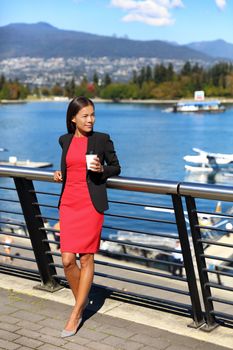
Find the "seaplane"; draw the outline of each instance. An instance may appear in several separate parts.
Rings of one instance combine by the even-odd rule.
[[[196,155],[186,155],[183,159],[188,162],[192,163],[197,164],[197,166],[185,165],[185,169],[188,171],[205,172],[219,171],[223,169],[228,169],[232,167],[232,171],[233,169],[233,154],[214,153],[208,152],[205,151],[198,148],[193,148],[193,151],[197,153]]]

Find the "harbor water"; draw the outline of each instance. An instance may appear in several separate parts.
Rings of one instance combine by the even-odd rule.
[[[225,112],[189,114],[179,113],[174,113],[163,105],[130,103],[126,104],[120,103],[96,103],[96,119],[95,130],[109,133],[114,142],[115,146],[122,168],[121,176],[167,180],[217,183],[233,186],[233,176],[213,176],[189,174],[184,169],[185,162],[182,158],[188,154],[194,154],[191,148],[196,147],[210,152],[227,153],[233,153],[233,105],[228,105]],[[53,163],[52,167],[46,170],[59,169],[61,151],[58,141],[59,136],[66,133],[66,116],[67,102],[34,102],[18,105],[0,105],[0,126],[1,134],[0,148],[5,148],[9,151],[0,153],[0,159],[7,159],[11,156],[16,156],[18,159]],[[109,198],[131,201],[137,201],[141,203],[171,206],[170,197],[109,190]],[[59,185],[50,183],[42,184],[38,183],[38,189],[42,186],[43,190],[59,192]],[[128,215],[137,215],[138,208],[132,206],[126,209]],[[0,177],[0,185],[9,184],[9,180]],[[144,210],[144,216],[149,217],[153,216],[153,212]],[[54,216],[50,209],[45,209],[45,215]],[[224,210],[229,208],[230,203],[223,203]],[[165,231],[173,232],[171,227],[167,227]],[[112,222],[110,217],[105,219],[107,223]],[[13,204],[0,203],[6,207]],[[56,204],[57,198],[53,198],[52,203]],[[135,222],[131,228],[137,230]],[[114,211],[118,210],[116,205]]]

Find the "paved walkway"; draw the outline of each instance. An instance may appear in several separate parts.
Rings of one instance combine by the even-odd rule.
[[[75,336],[65,339],[60,338],[60,333],[73,306],[33,295],[17,292],[21,282],[25,283],[23,279],[15,277],[10,278],[10,282],[15,281],[14,285],[9,286],[9,280],[4,283],[5,275],[0,275],[0,286],[5,288],[0,288],[0,350],[28,350],[32,349],[47,350],[56,350],[61,349],[74,350],[112,350],[116,349],[141,350],[158,350],[162,349],[171,350],[197,349],[202,350],[221,350],[233,348],[233,331],[223,327],[218,327],[211,335],[199,330],[188,330],[194,333],[195,337],[182,335],[182,331],[178,333],[175,322],[173,327],[171,322],[172,320],[171,316],[163,312],[162,314],[167,320],[170,331],[161,328],[140,323],[138,308],[127,309],[127,302],[124,306],[129,312],[135,313],[130,315],[135,321],[125,319],[123,314],[123,318],[110,315],[95,309],[95,299],[87,308],[84,315],[84,321],[79,331]],[[140,307],[142,317],[145,321],[145,314],[151,312]],[[50,294],[50,299],[56,299],[55,294],[62,295],[63,291]],[[161,314],[153,309],[159,319]],[[184,335],[188,327],[184,326],[183,331]],[[35,293],[42,293],[49,294],[42,291],[35,291]],[[106,300],[107,304],[110,305],[112,301]],[[113,300],[112,310],[116,307]],[[225,344],[227,347],[215,344]],[[161,324],[163,324],[162,316],[161,318]],[[232,338],[232,347],[230,347],[231,341]],[[63,292],[67,293],[67,289]],[[112,309],[108,306],[108,310]]]

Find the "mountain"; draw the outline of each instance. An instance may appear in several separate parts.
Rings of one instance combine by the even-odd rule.
[[[135,40],[90,34],[78,31],[62,30],[43,22],[33,24],[16,23],[0,27],[0,59],[4,59],[16,57],[39,57],[43,58],[60,57],[66,58],[75,57],[101,57],[105,56],[114,58],[121,57],[155,57],[160,59],[195,60],[211,61],[212,59],[207,53],[203,53],[184,45],[182,46],[158,40],[144,41]]]
[[[221,58],[233,60],[233,44],[227,42],[223,40],[219,39],[220,40],[210,41],[206,41],[190,43],[186,45],[188,47],[213,57],[216,58]]]

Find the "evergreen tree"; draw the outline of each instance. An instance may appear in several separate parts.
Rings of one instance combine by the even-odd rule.
[[[170,62],[167,68],[166,81],[171,81],[169,82],[173,81],[175,74],[173,66],[172,62],[171,64]]]
[[[148,81],[146,82],[151,81],[152,81],[152,70],[150,66],[148,65],[146,66],[145,75],[145,81]]]
[[[93,80],[92,78],[94,84],[97,85],[98,85],[99,81],[99,77],[96,71],[93,76]]]
[[[137,74],[136,70],[133,70],[133,75],[132,80],[133,84],[137,84],[138,80]]]
[[[184,65],[182,69],[181,70],[181,75],[187,75],[187,76],[191,75],[192,71],[192,67],[189,61],[187,61]]]
[[[64,92],[63,88],[61,87],[59,83],[56,83],[51,89],[51,94],[55,96],[63,96]]]
[[[141,87],[144,82],[145,82],[146,78],[146,72],[145,67],[142,67],[139,74],[138,79],[138,85]]]
[[[162,64],[157,64],[154,69],[154,81],[158,84],[163,82],[167,80],[167,71],[166,67]]]
[[[108,73],[106,73],[104,77],[104,86],[107,86],[111,84],[112,82],[110,77]]]
[[[12,80],[7,81],[3,75],[0,78],[0,99],[15,100],[19,99],[23,99],[27,97],[30,92],[28,87],[27,86],[20,83],[18,79]]]
[[[76,87],[74,78],[72,78],[71,81],[65,83],[64,92],[65,90],[65,96],[70,97],[68,98],[73,98],[75,95],[75,89]]]
[[[6,80],[3,74],[0,76],[0,91],[2,89],[6,81]]]

